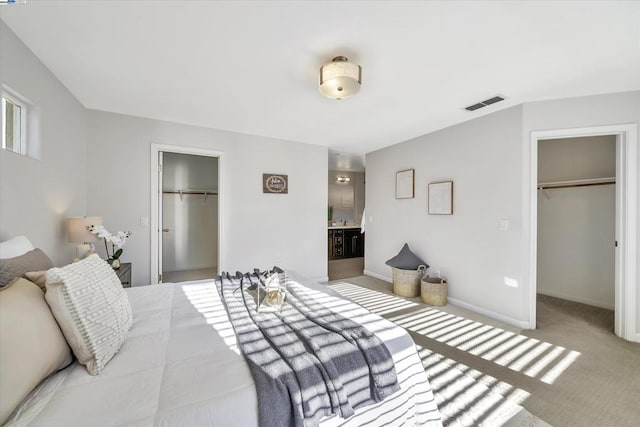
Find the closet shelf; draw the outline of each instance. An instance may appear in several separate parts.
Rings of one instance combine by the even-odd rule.
[[[582,187],[587,186],[605,185],[612,184],[616,184],[616,177],[608,177],[606,178],[601,178],[587,179],[566,181],[562,181],[548,182],[538,183],[537,189],[542,190],[558,188]]]

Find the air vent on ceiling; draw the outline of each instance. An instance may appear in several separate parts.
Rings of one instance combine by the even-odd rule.
[[[498,95],[496,96],[488,99],[472,105],[464,108],[466,109],[464,110],[470,111],[474,111],[487,106],[504,100],[506,98],[505,97]]]

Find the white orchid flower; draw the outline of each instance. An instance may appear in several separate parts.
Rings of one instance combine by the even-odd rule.
[[[100,238],[104,239],[107,250],[107,255],[111,258],[117,249],[121,249],[124,245],[127,238],[131,236],[132,233],[129,231],[119,231],[115,233],[110,233],[104,226],[100,225],[92,225],[87,227],[88,231]],[[106,242],[111,243],[112,247],[112,252],[110,255]]]

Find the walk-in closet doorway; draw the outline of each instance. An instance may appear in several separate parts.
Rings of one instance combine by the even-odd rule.
[[[546,302],[565,309],[563,313],[568,316],[570,311],[581,317],[589,316],[602,327],[613,332],[615,300],[615,240],[616,154],[616,138],[613,134],[583,137],[551,139],[538,141],[538,213],[537,282],[538,304]],[[550,323],[544,316],[554,317],[549,309],[538,309],[538,325]],[[578,304],[567,304],[568,300]]]
[[[213,278],[219,273],[221,265],[221,216],[222,194],[220,182],[222,153],[203,150],[152,144],[152,278],[156,278],[155,283],[170,283]]]
[[[541,258],[538,249],[540,227],[549,227],[540,223],[539,210],[539,200],[548,206],[540,206],[544,210],[556,210],[547,203],[553,197],[552,192],[573,189],[574,193],[565,193],[569,197],[575,199],[586,196],[586,192],[580,194],[574,191],[584,187],[598,187],[601,191],[597,198],[606,206],[595,216],[610,217],[612,209],[614,218],[613,233],[610,224],[603,229],[603,234],[592,241],[599,241],[603,251],[598,256],[594,248],[575,247],[564,251],[561,257],[568,262],[577,253],[583,252],[584,258],[596,263],[604,261],[603,265],[610,264],[613,256],[613,273],[606,271],[603,277],[613,275],[613,290],[605,282],[599,290],[613,291],[614,331],[616,335],[631,341],[640,341],[640,332],[636,325],[636,315],[639,303],[637,284],[637,245],[638,141],[637,124],[622,124],[596,127],[531,132],[529,152],[530,165],[528,185],[529,203],[529,218],[525,243],[529,249],[527,265],[529,281],[529,328],[536,329],[537,292],[549,284],[540,282],[538,268]],[[539,149],[541,144],[553,144],[554,140],[561,141],[588,137],[602,137],[605,145],[615,143],[615,176],[611,176],[611,159],[604,163],[603,175],[590,178],[581,177],[545,182],[539,180]],[[571,204],[582,205],[582,211],[573,221],[589,220],[594,217],[594,209],[585,209],[585,203],[595,205],[596,200],[587,201],[569,200]],[[566,169],[576,169],[571,173],[585,173],[571,163],[581,162],[578,156],[566,159]],[[611,300],[611,295],[601,291],[599,295],[591,294],[588,298],[602,298]],[[557,212],[568,227],[574,227],[566,217],[566,213]],[[554,238],[547,228],[544,238]],[[595,259],[603,254],[608,260]],[[615,195],[609,192],[613,187]],[[577,280],[587,277],[583,274]],[[589,244],[588,239],[581,244]],[[572,268],[567,264],[563,268]],[[614,206],[610,205],[612,197]],[[543,264],[550,260],[542,260]]]

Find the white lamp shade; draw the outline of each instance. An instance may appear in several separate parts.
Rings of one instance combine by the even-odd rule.
[[[331,62],[320,68],[320,85],[319,89],[322,94],[330,98],[339,99],[350,97],[358,93],[360,89],[361,81],[361,67],[355,64],[349,63],[347,58],[343,57],[336,57]]]
[[[78,243],[92,242],[97,240],[97,236],[89,232],[90,231],[86,228],[91,225],[102,225],[102,217],[96,216],[90,217],[72,217],[67,219],[68,239],[69,242]]]

